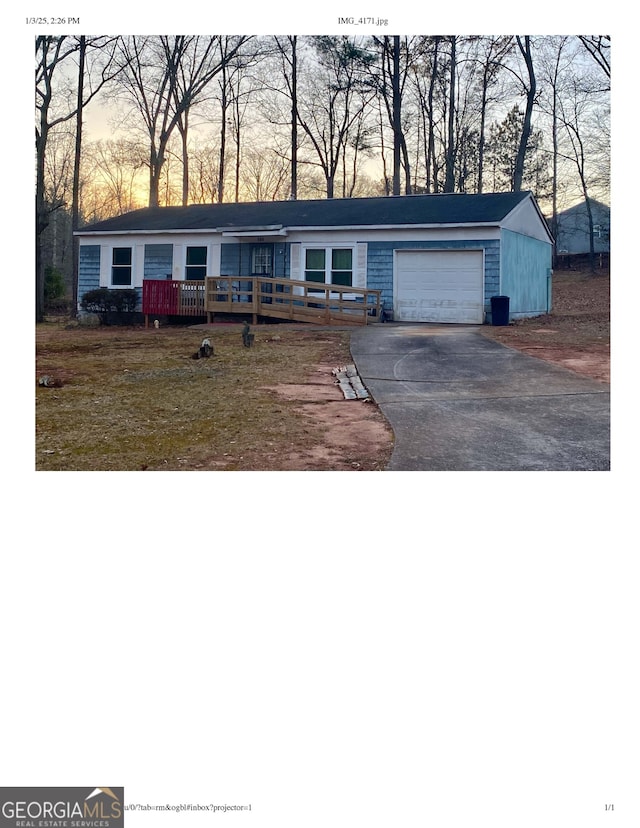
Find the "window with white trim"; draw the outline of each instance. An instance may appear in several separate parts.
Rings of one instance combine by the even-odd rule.
[[[132,247],[113,247],[112,252],[111,285],[115,286],[130,286],[132,283]]]
[[[333,284],[343,286],[353,286],[353,247],[307,247],[305,251],[305,262],[304,277],[306,281],[312,281],[327,284]]]
[[[185,280],[204,280],[207,273],[207,246],[188,246],[186,250]]]

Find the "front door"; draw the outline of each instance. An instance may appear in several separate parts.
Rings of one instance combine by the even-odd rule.
[[[252,247],[251,270],[251,276],[262,276],[273,277],[273,244],[257,244]]]
[[[253,277],[265,277],[269,279],[273,277],[273,244],[255,244],[252,249],[251,256],[251,272]],[[273,285],[265,281],[260,281],[257,285],[257,294],[260,302],[271,304],[272,300],[270,296],[265,297],[264,294],[271,294],[273,291]]]

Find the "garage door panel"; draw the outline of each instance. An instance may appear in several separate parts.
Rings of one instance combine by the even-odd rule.
[[[395,311],[396,318],[401,321],[452,322],[479,324],[483,321],[483,257],[481,251],[398,251],[396,260]]]

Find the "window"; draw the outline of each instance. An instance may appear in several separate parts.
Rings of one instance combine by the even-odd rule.
[[[331,282],[333,284],[348,286],[352,285],[352,249],[332,249],[332,259]]]
[[[312,281],[324,283],[326,275],[325,270],[325,249],[307,249],[305,255],[305,281]]]
[[[206,246],[200,246],[198,247],[187,247],[186,256],[185,280],[204,280],[207,272],[207,250]]]
[[[113,248],[112,253],[112,277],[111,281],[113,286],[130,286],[132,283],[132,247],[122,247],[120,248]]]
[[[272,276],[272,249],[271,245],[261,245],[253,247],[252,252],[252,275],[259,276]]]
[[[351,287],[353,283],[353,248],[307,248],[305,252],[305,280]]]

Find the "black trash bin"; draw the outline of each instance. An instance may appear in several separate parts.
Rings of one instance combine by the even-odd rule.
[[[509,304],[510,300],[508,296],[493,296],[491,299],[491,308],[492,326],[505,326],[509,324]]]

